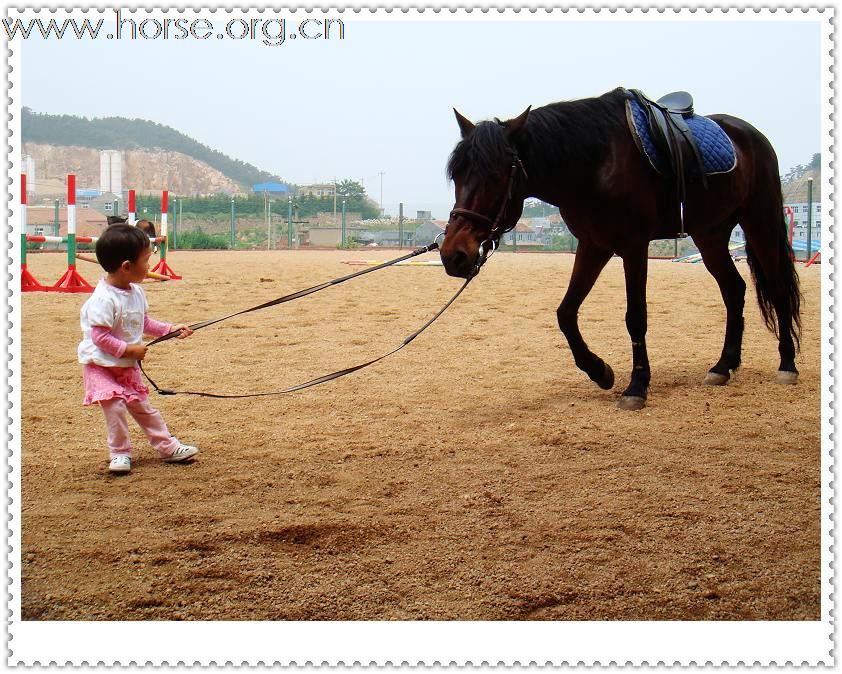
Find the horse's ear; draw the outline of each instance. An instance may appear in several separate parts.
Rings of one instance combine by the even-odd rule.
[[[515,141],[522,131],[525,126],[532,107],[530,105],[522,114],[515,118],[505,123],[507,140]]]
[[[472,122],[462,115],[454,108],[456,119],[460,129],[461,135],[463,139],[472,132],[475,126]]]

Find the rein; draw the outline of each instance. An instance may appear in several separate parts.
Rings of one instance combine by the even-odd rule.
[[[170,389],[161,389],[143,368],[142,361],[138,361],[140,370],[159,395],[174,395],[178,394],[191,395],[213,398],[236,398],[257,397],[284,394],[300,390],[338,378],[374,364],[392,355],[406,346],[425,330],[453,303],[479,271],[479,263],[465,282],[445,305],[419,329],[404,339],[398,347],[370,361],[321,376],[309,381],[277,391],[245,394],[219,394],[195,391],[178,391]],[[269,301],[231,314],[226,316],[197,323],[188,326],[191,330],[195,331],[240,315],[256,311],[301,298],[367,273],[379,270],[438,248],[438,242],[433,243],[415,250],[411,253],[363,270],[299,291]],[[146,345],[150,347],[178,336],[181,332],[175,331],[154,339]]]

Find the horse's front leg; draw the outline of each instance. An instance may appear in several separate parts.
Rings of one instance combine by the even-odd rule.
[[[647,327],[646,283],[647,281],[647,247],[623,257],[627,299],[626,326],[632,342],[633,367],[630,383],[618,402],[618,408],[626,410],[638,410],[644,407],[650,382],[651,375],[645,339]]]
[[[577,367],[582,370],[604,390],[612,389],[614,382],[614,373],[604,361],[590,351],[579,330],[578,323],[578,310],[593,287],[599,275],[611,257],[613,252],[597,248],[586,242],[580,242],[576,253],[573,270],[567,291],[557,310],[557,317],[559,328],[566,337]]]

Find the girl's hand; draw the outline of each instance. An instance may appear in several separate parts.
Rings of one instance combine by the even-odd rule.
[[[144,360],[147,350],[147,346],[144,344],[129,344],[126,348],[123,354],[123,357],[137,360]]]
[[[182,324],[172,326],[172,332],[181,331],[177,338],[178,339],[182,339],[188,337],[193,334],[193,330],[188,327],[189,326]]]

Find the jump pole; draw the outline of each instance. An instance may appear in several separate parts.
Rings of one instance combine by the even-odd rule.
[[[160,281],[168,281],[171,279],[169,277],[153,272],[151,270],[146,272],[146,277],[152,279]],[[81,260],[99,265],[99,261],[94,257],[89,256],[84,254],[77,253],[76,257]]]
[[[128,192],[128,224],[134,226],[136,222],[136,195],[135,190],[131,189]]]
[[[68,268],[61,278],[47,290],[58,292],[91,292],[95,289],[76,271],[76,215],[75,208],[76,184],[75,175],[67,175],[67,206],[68,228],[67,242],[68,260]]]
[[[27,205],[27,197],[26,174],[22,173],[21,176],[21,248],[21,292],[45,291],[48,289],[39,283],[32,274],[28,271],[26,262],[27,240],[26,230],[27,226],[27,217],[26,213]]]
[[[68,236],[34,235],[26,235],[25,242],[68,244]],[[96,243],[100,237],[96,237],[76,236],[76,243]],[[94,257],[76,252],[76,259],[80,259],[87,262],[98,264],[98,260]],[[157,280],[171,280],[171,278],[148,270],[147,277]],[[163,237],[150,238],[150,243],[159,243],[163,241]],[[42,287],[43,291],[51,289],[46,287]]]
[[[161,212],[161,235],[163,239],[160,251],[160,259],[152,271],[174,280],[179,280],[183,277],[179,275],[168,265],[166,260],[168,245],[168,191],[164,190],[162,193]]]

